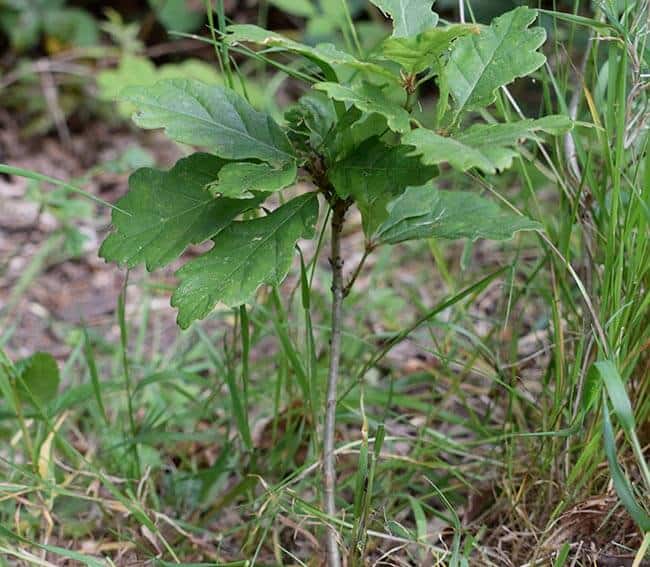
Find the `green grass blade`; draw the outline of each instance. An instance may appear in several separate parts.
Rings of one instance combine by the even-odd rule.
[[[636,426],[635,425],[634,413],[622,379],[614,363],[609,360],[596,362],[595,366],[599,373],[614,408],[615,413],[619,421],[623,427],[627,435],[633,434]]]
[[[205,345],[209,359],[210,359],[216,372],[222,371],[227,385],[231,401],[231,406],[237,426],[238,431],[246,448],[250,450],[253,448],[253,444],[245,411],[241,399],[235,375],[230,365],[224,365],[219,361],[219,357],[212,342],[205,332],[200,326],[195,326],[201,341]]]
[[[118,211],[130,217],[130,213],[78,187],[52,177],[22,168],[14,167],[4,164],[0,164],[0,173],[22,177],[37,181],[50,183],[85,197],[102,205]]]
[[[605,451],[611,475],[615,490],[621,502],[641,530],[646,531],[650,531],[650,517],[646,511],[641,507],[637,501],[629,481],[620,466],[617,459],[615,439],[608,407],[606,401],[603,402],[603,431]]]
[[[106,425],[110,427],[110,424],[102,397],[102,390],[92,345],[88,333],[87,328],[84,324],[83,328],[84,338],[84,355],[89,372],[96,401],[101,415]]]
[[[141,478],[140,462],[139,453],[136,440],[137,432],[133,402],[133,395],[128,352],[128,329],[126,319],[126,293],[128,282],[128,271],[121,292],[118,298],[118,318],[120,333],[120,351],[125,389],[129,427],[131,439],[130,443],[134,461],[133,465],[137,479]]]

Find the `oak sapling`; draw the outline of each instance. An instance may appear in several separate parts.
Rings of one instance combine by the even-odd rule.
[[[234,308],[253,303],[259,286],[279,286],[290,270],[299,240],[314,237],[320,208],[329,209],[332,288],[329,369],[324,408],[309,408],[322,419],[323,503],[324,513],[336,521],[335,421],[344,301],[369,254],[375,249],[414,239],[509,239],[518,231],[541,229],[538,223],[473,192],[439,190],[434,183],[441,165],[482,174],[494,174],[510,167],[522,142],[568,131],[572,121],[560,115],[503,123],[477,123],[474,112],[495,103],[499,89],[539,68],[546,60],[539,50],[545,38],[544,30],[532,26],[537,11],[522,6],[495,19],[490,26],[439,23],[430,0],[372,0],[393,22],[394,31],[373,54],[355,55],[330,44],[309,46],[253,25],[231,25],[221,35],[221,50],[263,47],[305,61],[295,76],[310,88],[285,114],[282,125],[253,107],[233,90],[192,80],[165,80],[152,87],[129,87],[120,98],[135,106],[134,122],[144,128],[163,128],[170,139],[205,151],[183,158],[171,170],[139,169],[130,177],[130,190],[113,213],[113,228],[99,252],[105,259],[131,266],[143,263],[150,271],[176,260],[188,246],[212,239],[213,248],[178,269],[179,284],[172,297],[182,329],[209,315],[218,302]],[[361,212],[366,251],[349,281],[344,281],[341,237],[347,213],[354,206]],[[425,82],[434,82],[439,91],[433,123],[427,126],[414,115],[419,88]],[[330,521],[325,539],[329,566],[340,566],[345,539]],[[295,197],[299,171],[310,180],[312,190]],[[363,555],[365,536],[357,539],[349,553],[352,562]],[[273,209],[264,201],[281,191],[287,192],[282,204]]]

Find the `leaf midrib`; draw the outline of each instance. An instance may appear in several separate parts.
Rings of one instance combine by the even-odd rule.
[[[234,275],[238,272],[248,263],[250,258],[254,256],[260,248],[268,242],[271,237],[275,236],[280,229],[282,227],[296,216],[307,204],[311,203],[313,197],[303,201],[305,202],[295,209],[292,214],[288,215],[283,221],[278,224],[253,248],[247,256],[243,259],[225,276],[221,280],[222,283],[219,287],[215,288],[215,295],[223,295],[224,289],[232,283],[234,279]]]
[[[125,234],[125,237],[131,238],[135,238],[155,229],[159,226],[163,227],[168,223],[177,219],[182,216],[194,211],[196,209],[208,204],[215,200],[211,198],[197,203],[190,207],[178,213],[168,217],[159,217],[158,221],[147,225],[140,231],[133,233]],[[163,231],[163,228],[159,229]]]
[[[268,235],[261,240],[251,251],[247,258],[243,260],[228,274],[227,279],[228,284],[232,283],[234,274],[238,272],[248,261],[252,257],[256,254],[258,250],[268,242],[285,224],[294,218],[303,207],[310,203],[312,199],[305,199],[303,204],[296,208],[291,215],[289,215],[280,223],[276,225],[275,229],[270,231]],[[219,289],[223,291],[225,285],[222,285]]]
[[[290,159],[294,158],[290,154],[279,148],[249,134],[247,130],[240,130],[214,121],[210,112],[204,103],[195,96],[191,97],[210,115],[211,120],[198,116],[177,110],[173,111],[175,114],[198,121],[203,122],[211,126],[215,126],[222,129],[239,135],[251,141],[256,142],[269,149]],[[159,110],[170,112],[169,108],[159,103],[157,104],[147,101],[142,104],[144,105]],[[241,114],[237,112],[234,106],[231,102],[230,105],[241,119]],[[167,131],[169,131],[169,126],[161,126]],[[254,158],[259,156],[250,156]]]
[[[471,97],[472,93],[476,90],[476,87],[485,73],[485,69],[493,62],[495,53],[501,48],[511,29],[515,18],[513,17],[509,20],[506,32],[500,37],[498,43],[492,51],[489,58],[488,62],[484,63],[483,59],[480,56],[480,52],[475,46],[475,39],[471,37],[471,43],[479,57],[478,57],[483,65],[481,73],[476,75],[476,79],[473,84],[469,81],[467,79],[462,68],[454,62],[454,63],[461,73],[461,74],[472,88],[463,103],[463,105],[458,108],[457,113],[460,114],[467,104],[467,102]],[[487,28],[495,35],[496,35],[493,29]]]

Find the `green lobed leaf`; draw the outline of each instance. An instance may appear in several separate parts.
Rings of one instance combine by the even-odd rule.
[[[436,28],[425,31],[415,36],[409,37],[389,37],[382,43],[381,48],[384,57],[400,64],[409,74],[416,74],[435,64],[441,56],[448,52],[455,41],[461,37],[474,33],[478,34],[480,29],[477,25],[458,24],[448,26],[444,28]]]
[[[41,405],[45,404],[54,399],[57,395],[60,382],[60,377],[57,362],[51,354],[44,352],[38,352],[30,356],[15,363],[15,368],[17,376],[17,390],[20,397],[24,402],[32,403],[35,401]]]
[[[311,46],[300,43],[282,35],[251,24],[228,25],[224,39],[227,43],[232,45],[240,43],[253,43],[265,47],[301,55],[315,64],[322,70],[327,80],[334,82],[337,78],[337,69],[344,68],[368,72],[376,76],[380,76],[393,82],[398,82],[399,78],[390,71],[375,63],[368,61],[363,61],[329,43],[323,43]]]
[[[115,230],[104,240],[99,252],[100,256],[107,260],[125,264],[131,267],[143,262],[150,271],[163,266],[175,259],[191,244],[199,243],[212,237],[231,223],[239,214],[256,206],[262,198],[240,199],[214,198],[206,188],[207,184],[214,181],[224,165],[225,161],[208,154],[198,153],[180,160],[168,172],[149,168],[142,168],[133,173],[129,180],[130,191],[118,203],[119,209],[113,210],[112,221]]]
[[[454,49],[444,69],[444,73],[458,113],[484,107],[494,102],[496,98],[496,90],[517,78],[528,75],[544,64],[545,56],[536,50],[544,43],[546,36],[544,29],[539,27],[528,29],[537,16],[536,10],[525,7],[519,7],[495,19],[489,27],[482,27],[479,35],[472,35],[461,38],[455,43]]]
[[[295,244],[299,238],[312,238],[318,213],[318,201],[316,195],[312,193],[295,198],[266,216],[252,220],[234,222],[216,236],[214,247],[207,253],[189,262],[177,272],[181,282],[172,297],[172,306],[179,308],[177,322],[183,328],[187,328],[192,321],[206,317],[218,302],[234,307],[250,301],[258,287],[263,284],[279,285],[288,273],[295,250]]]
[[[297,174],[297,167],[295,161],[291,161],[278,168],[266,163],[235,162],[227,164],[219,171],[218,180],[208,185],[209,191],[216,196],[240,198],[250,192],[273,192],[284,188],[290,185],[295,181]]]
[[[268,114],[256,111],[246,100],[232,90],[215,85],[208,85],[200,81],[187,79],[168,79],[147,87],[137,86],[127,88],[120,98],[134,104],[138,110],[132,119],[141,127],[149,129],[164,128],[169,137],[178,142],[207,148],[220,157],[228,159],[257,159],[278,165],[293,160],[293,151],[285,134]]]
[[[438,22],[438,15],[431,10],[435,0],[372,0],[370,1],[393,20],[393,37],[411,37],[436,26]]]
[[[503,210],[493,202],[474,193],[462,191],[441,191],[431,184],[417,187],[409,187],[388,206],[389,216],[378,229],[375,235],[379,243],[392,244],[414,239],[433,238],[454,239],[467,238],[474,240],[481,238],[504,240],[512,238],[515,233],[525,230],[538,230],[542,228],[540,224],[516,213]]]
[[[324,91],[332,99],[352,104],[361,110],[368,113],[375,113],[385,117],[390,129],[399,133],[407,133],[410,128],[410,115],[405,109],[386,97],[381,88],[366,82],[360,84],[346,85],[330,82],[323,82],[313,85],[315,89]]]
[[[361,213],[364,232],[367,238],[371,237],[388,216],[387,205],[408,186],[424,183],[436,175],[437,167],[423,166],[418,157],[409,156],[409,149],[404,146],[389,146],[374,136],[362,144],[346,158],[334,164],[330,170],[329,178],[339,196],[343,198],[353,197]]]
[[[512,159],[518,155],[516,147],[520,141],[528,139],[539,139],[536,133],[541,132],[556,135],[571,129],[572,123],[569,118],[561,115],[553,115],[538,119],[528,119],[517,122],[498,124],[477,124],[453,137],[442,136],[428,129],[422,128],[411,131],[401,139],[404,144],[414,146],[413,155],[421,155],[423,163],[432,165],[446,163],[461,171],[466,171],[472,168],[476,168],[491,174],[509,168],[512,164]]]

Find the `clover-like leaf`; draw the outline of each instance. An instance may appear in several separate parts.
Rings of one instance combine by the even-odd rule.
[[[289,186],[295,181],[297,174],[297,167],[295,161],[291,161],[278,168],[266,163],[234,162],[225,165],[219,172],[218,180],[208,185],[208,188],[213,195],[227,197],[240,198],[247,193],[256,192],[274,192]]]
[[[416,74],[437,64],[440,57],[449,51],[454,42],[461,37],[473,33],[478,33],[480,28],[475,25],[458,24],[445,27],[431,29],[411,37],[392,37],[385,39],[381,46],[382,54],[388,59],[400,64],[409,74]]]
[[[293,159],[293,150],[285,134],[268,114],[256,111],[246,100],[233,91],[216,85],[208,85],[196,80],[168,79],[147,87],[136,86],[126,89],[120,98],[134,104],[138,110],[132,119],[141,127],[150,129],[164,128],[169,137],[177,142],[204,147],[225,159],[257,159],[279,165]]]
[[[370,1],[393,20],[393,37],[411,37],[436,26],[438,22],[438,15],[431,10],[435,0],[372,0]]]
[[[266,216],[252,220],[234,222],[216,236],[214,247],[207,253],[189,262],[177,272],[181,282],[172,297],[172,306],[179,308],[177,322],[183,328],[187,328],[192,321],[206,317],[218,302],[234,308],[250,300],[259,286],[263,284],[279,285],[285,279],[295,252],[295,244],[300,237],[309,238],[313,236],[318,213],[318,198],[312,193],[295,198]]]
[[[149,168],[142,168],[133,173],[129,180],[130,192],[116,203],[120,209],[114,209],[112,216],[114,230],[103,242],[99,254],[108,261],[114,261],[132,267],[143,262],[150,271],[168,264],[182,253],[188,245],[202,242],[212,237],[229,224],[241,213],[254,207],[262,200],[259,196],[252,199],[215,199],[206,188],[207,184],[215,180],[225,162],[212,155],[198,153],[180,160],[168,172]]]
[[[337,69],[344,68],[361,71],[365,71],[393,82],[398,82],[399,78],[389,70],[376,63],[361,60],[329,43],[323,43],[313,46],[305,45],[280,34],[251,24],[237,24],[228,26],[224,40],[231,45],[242,43],[253,43],[273,50],[290,52],[306,58],[318,66],[328,81],[337,81]]]
[[[544,132],[555,135],[565,132],[571,128],[572,122],[568,117],[560,115],[552,115],[537,120],[529,119],[511,123],[497,124],[478,124],[453,137],[445,137],[423,127],[412,131],[402,138],[403,144],[415,146],[412,155],[421,155],[423,163],[431,165],[446,163],[461,171],[466,171],[474,167],[490,174],[510,167],[513,159],[518,155],[516,147],[519,142],[526,139],[538,139],[537,132]]]
[[[495,19],[489,27],[482,27],[479,35],[469,35],[458,40],[444,71],[449,88],[456,105],[457,113],[485,107],[495,101],[497,89],[511,82],[516,78],[528,75],[544,64],[545,56],[536,50],[544,43],[546,36],[544,29],[539,27],[528,29],[537,16],[536,10],[525,7],[519,7]]]
[[[404,133],[410,130],[410,115],[404,108],[389,99],[384,93],[381,88],[366,82],[360,84],[346,85],[330,82],[316,83],[313,88],[326,92],[328,96],[335,100],[347,102],[368,113],[376,113],[386,118],[389,128],[397,133]]]
[[[419,158],[409,155],[410,149],[404,146],[389,146],[375,137],[366,141],[347,157],[332,166],[329,177],[338,195],[343,198],[353,197],[361,213],[364,233],[369,239],[387,217],[387,205],[409,185],[419,185],[431,179],[437,172],[437,167],[423,166]]]
[[[375,236],[379,243],[392,244],[415,239],[431,238],[454,239],[467,238],[474,240],[481,238],[504,240],[511,238],[517,232],[527,230],[538,230],[542,228],[540,224],[524,216],[508,211],[503,210],[490,200],[470,192],[462,191],[440,191],[431,184],[417,187],[409,187],[388,206],[389,216],[378,229]]]

